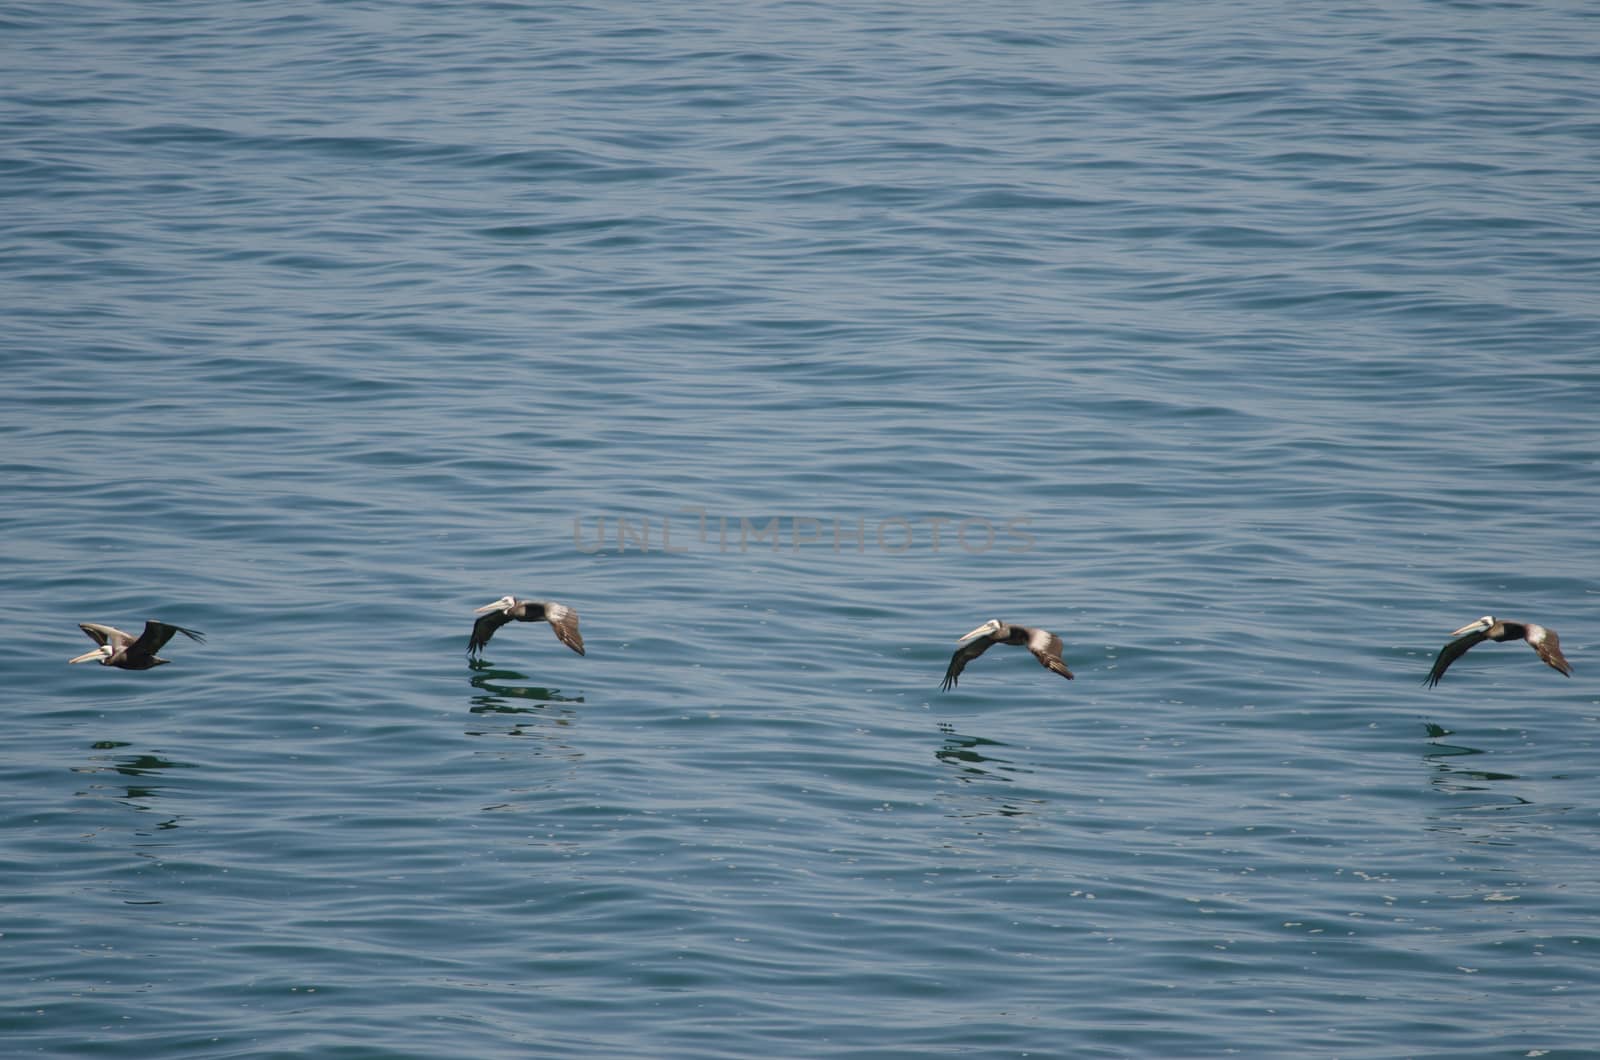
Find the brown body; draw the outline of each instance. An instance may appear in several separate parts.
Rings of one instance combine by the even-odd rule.
[[[1456,630],[1452,635],[1459,638],[1448,643],[1441,649],[1425,682],[1431,687],[1437,685],[1450,665],[1472,647],[1485,640],[1500,642],[1522,640],[1528,642],[1547,665],[1568,677],[1572,675],[1572,668],[1560,650],[1559,639],[1554,631],[1538,625],[1503,621],[1491,616],[1485,616],[1475,622]]]
[[[1070,681],[1073,676],[1061,656],[1063,644],[1060,638],[1046,630],[1004,623],[999,620],[991,620],[958,640],[967,642],[952,655],[941,688],[946,691],[957,685],[959,677],[968,663],[996,644],[1026,645],[1042,666]]]
[[[507,596],[495,602],[476,609],[482,616],[475,622],[468,649],[469,656],[475,656],[482,652],[495,632],[502,626],[514,621],[524,622],[537,621],[548,621],[561,643],[580,655],[586,654],[579,629],[577,612],[570,607],[551,601],[527,601]]]
[[[70,663],[97,661],[104,666],[130,670],[146,670],[171,661],[156,656],[156,652],[164,646],[175,634],[180,633],[200,643],[204,643],[204,634],[197,631],[149,619],[143,631],[137,638],[117,628],[97,623],[80,623],[80,628],[99,645],[95,650],[71,659]]]

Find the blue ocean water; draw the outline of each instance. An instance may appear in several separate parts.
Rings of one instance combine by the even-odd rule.
[[[1582,4],[839,4],[21,3],[0,11],[0,248],[0,549],[4,864],[0,1025],[8,1054],[72,1057],[1590,1056],[1600,1038],[1600,801],[1595,764],[1600,361],[1600,21]],[[1449,631],[1486,612],[1554,627],[1576,671],[1568,682],[1518,644],[1477,647],[1433,690],[1420,682]],[[88,620],[135,629],[152,617],[206,631],[148,673],[68,665]],[[580,611],[588,655],[576,657],[539,626],[505,627],[476,667],[464,656],[474,608],[506,593],[564,601]],[[992,616],[1058,631],[1075,682],[997,647],[939,693],[954,638]]]

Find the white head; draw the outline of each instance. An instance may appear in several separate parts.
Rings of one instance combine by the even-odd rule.
[[[1003,623],[997,619],[992,619],[981,626],[958,638],[958,642],[964,642],[982,636],[986,636],[999,632],[1003,627]]]
[[[1488,630],[1496,624],[1496,618],[1491,615],[1486,615],[1454,631],[1450,636],[1459,636],[1475,632]]]
[[[479,607],[474,610],[475,615],[496,610],[508,610],[516,605],[516,601],[514,597],[507,595],[492,603]]]

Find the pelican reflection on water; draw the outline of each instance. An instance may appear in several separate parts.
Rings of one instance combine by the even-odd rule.
[[[171,662],[155,654],[178,632],[199,643],[204,643],[204,635],[198,631],[149,619],[142,632],[137,638],[112,626],[95,623],[79,623],[80,629],[98,644],[95,649],[69,660],[69,665],[96,660],[103,666],[132,670],[144,670]]]
[[[480,693],[473,696],[472,712],[528,712],[530,708],[508,706],[508,700],[523,700],[538,704],[555,703],[583,703],[585,697],[564,695],[559,688],[553,688],[507,683],[526,680],[525,675],[513,670],[503,669],[481,660],[475,660],[468,664],[472,672],[469,685]]]

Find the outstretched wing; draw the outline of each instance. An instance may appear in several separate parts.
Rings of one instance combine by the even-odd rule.
[[[1559,639],[1555,631],[1536,625],[1529,625],[1528,630],[1528,640],[1543,662],[1570,678],[1572,669],[1560,650]]]
[[[509,610],[499,610],[484,614],[476,620],[469,643],[468,656],[481,653],[497,629],[513,620]]]
[[[545,615],[560,642],[581,656],[586,654],[579,628],[577,611],[559,603],[550,602],[545,604]]]
[[[135,641],[130,634],[108,625],[93,623],[79,623],[81,630],[98,644],[102,646],[109,646],[114,650],[120,650]]]
[[[1045,630],[1035,630],[1028,643],[1029,649],[1043,666],[1069,680],[1075,679],[1060,655],[1064,645],[1059,637]]]
[[[985,636],[976,639],[958,648],[953,654],[946,671],[941,687],[944,692],[958,684],[958,678],[968,663],[982,654],[996,642],[993,637]]]
[[[139,638],[127,646],[126,655],[131,660],[153,658],[160,649],[177,633],[182,633],[193,640],[204,644],[204,633],[154,620],[147,620],[145,627]]]
[[[1450,665],[1471,648],[1487,638],[1487,631],[1480,630],[1447,643],[1438,654],[1431,670],[1424,683],[1430,687],[1437,685]]]

